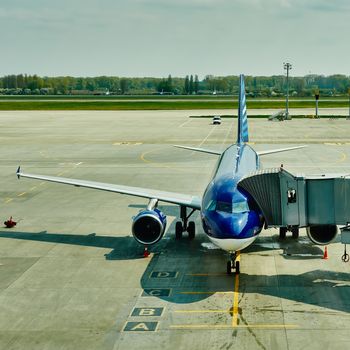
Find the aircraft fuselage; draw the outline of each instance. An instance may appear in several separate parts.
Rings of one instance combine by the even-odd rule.
[[[259,155],[248,145],[243,143],[232,145],[226,149],[220,157],[212,179],[205,191],[202,202],[201,217],[204,230],[214,244],[227,251],[232,252],[242,249],[250,245],[257,237],[263,227],[263,217],[261,212],[254,200],[248,193],[237,187],[238,181],[244,176],[259,169],[260,165]]]

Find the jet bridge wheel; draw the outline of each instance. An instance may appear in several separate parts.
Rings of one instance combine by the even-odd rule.
[[[293,227],[291,230],[292,234],[292,238],[294,239],[298,239],[299,237],[299,228],[297,227]]]
[[[182,222],[178,221],[177,223],[176,221],[175,232],[175,237],[178,241],[179,240],[182,238],[183,228]]]
[[[194,221],[190,221],[187,228],[188,236],[190,240],[193,240],[195,237],[195,223]]]
[[[279,237],[282,241],[283,240],[286,238],[287,228],[285,227],[280,227],[279,230]]]

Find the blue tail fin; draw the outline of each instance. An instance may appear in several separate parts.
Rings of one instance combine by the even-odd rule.
[[[240,77],[239,101],[238,118],[238,128],[237,143],[247,142],[249,141],[248,132],[247,112],[246,103],[245,88],[244,79],[244,75],[241,74]]]

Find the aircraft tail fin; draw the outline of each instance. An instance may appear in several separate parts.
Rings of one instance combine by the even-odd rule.
[[[238,119],[238,128],[237,143],[247,142],[249,141],[248,130],[247,111],[246,104],[245,87],[244,80],[244,76],[242,73],[240,76],[239,97]]]

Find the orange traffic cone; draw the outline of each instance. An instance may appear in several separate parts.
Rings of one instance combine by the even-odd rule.
[[[144,253],[143,254],[144,258],[146,258],[150,255],[150,251],[149,253],[148,249],[146,245],[144,248]]]
[[[325,246],[324,255],[323,254],[323,259],[328,259],[328,253],[327,246]]]

